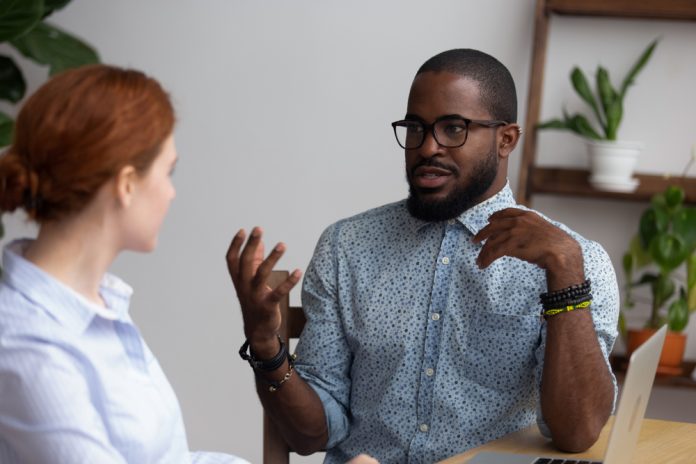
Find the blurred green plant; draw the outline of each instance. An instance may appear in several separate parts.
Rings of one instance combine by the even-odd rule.
[[[570,79],[574,89],[583,101],[589,105],[602,130],[597,130],[585,115],[578,113],[570,115],[564,108],[563,113],[563,119],[552,119],[537,125],[537,129],[557,129],[570,130],[587,139],[615,141],[623,115],[623,103],[628,88],[635,83],[635,78],[648,62],[659,40],[652,41],[631,68],[618,89],[611,84],[609,73],[605,67],[598,66],[596,73],[596,86],[594,94],[583,71],[577,66],[572,69]]]
[[[629,243],[629,247],[623,257],[623,268],[626,278],[624,309],[629,310],[635,306],[632,290],[636,287],[648,285],[651,293],[651,311],[644,327],[656,329],[667,322],[670,331],[680,332],[687,326],[690,314],[696,310],[696,208],[685,206],[684,201],[685,197],[684,188],[672,184],[664,192],[656,194],[652,197],[650,206],[643,212],[639,222],[638,232]],[[620,332],[625,336],[626,332],[625,316],[621,312],[619,323]],[[696,147],[684,173],[684,175],[696,156]],[[643,271],[641,276],[635,280],[635,276],[638,271]]]
[[[67,69],[100,62],[98,55],[92,47],[76,37],[47,22],[46,18],[56,11],[66,6],[72,0],[0,0],[0,44],[6,44],[15,49],[23,56],[38,64],[48,66],[48,72],[51,76]],[[12,57],[0,54],[0,99],[15,105],[24,98],[27,87],[23,72]],[[0,110],[0,149],[11,143],[15,120],[9,115]],[[0,240],[5,233],[0,217]]]

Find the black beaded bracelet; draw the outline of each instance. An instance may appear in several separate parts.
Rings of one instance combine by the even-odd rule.
[[[256,358],[250,348],[250,344],[247,339],[238,352],[243,360],[248,361],[252,368],[256,371],[270,372],[275,370],[282,366],[285,360],[292,358],[289,354],[286,346],[281,337],[278,334],[278,339],[280,344],[280,348],[278,353],[274,357],[269,360],[260,360]]]
[[[582,283],[551,292],[543,293],[540,296],[541,303],[545,306],[550,305],[554,306],[569,301],[588,296],[591,291],[591,283],[589,278]]]

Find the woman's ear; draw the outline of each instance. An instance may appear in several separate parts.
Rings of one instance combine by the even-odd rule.
[[[137,176],[137,172],[133,166],[128,165],[123,167],[115,177],[115,196],[119,205],[123,207],[127,207],[132,203],[135,192]]]
[[[508,124],[501,130],[498,149],[499,155],[502,158],[507,158],[513,150],[518,142],[522,131],[518,124]]]

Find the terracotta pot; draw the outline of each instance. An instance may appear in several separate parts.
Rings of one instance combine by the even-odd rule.
[[[659,362],[658,373],[673,373],[678,374],[677,370],[681,371],[682,362],[686,344],[686,334],[669,331],[668,330]],[[640,330],[628,330],[627,357],[630,357],[631,353],[655,333],[656,329],[644,329]]]

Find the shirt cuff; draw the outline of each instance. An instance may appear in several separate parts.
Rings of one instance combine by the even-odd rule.
[[[312,383],[308,382],[318,395],[323,405],[328,429],[328,440],[326,445],[326,449],[332,448],[342,441],[348,436],[350,427],[343,407],[326,391]]]

